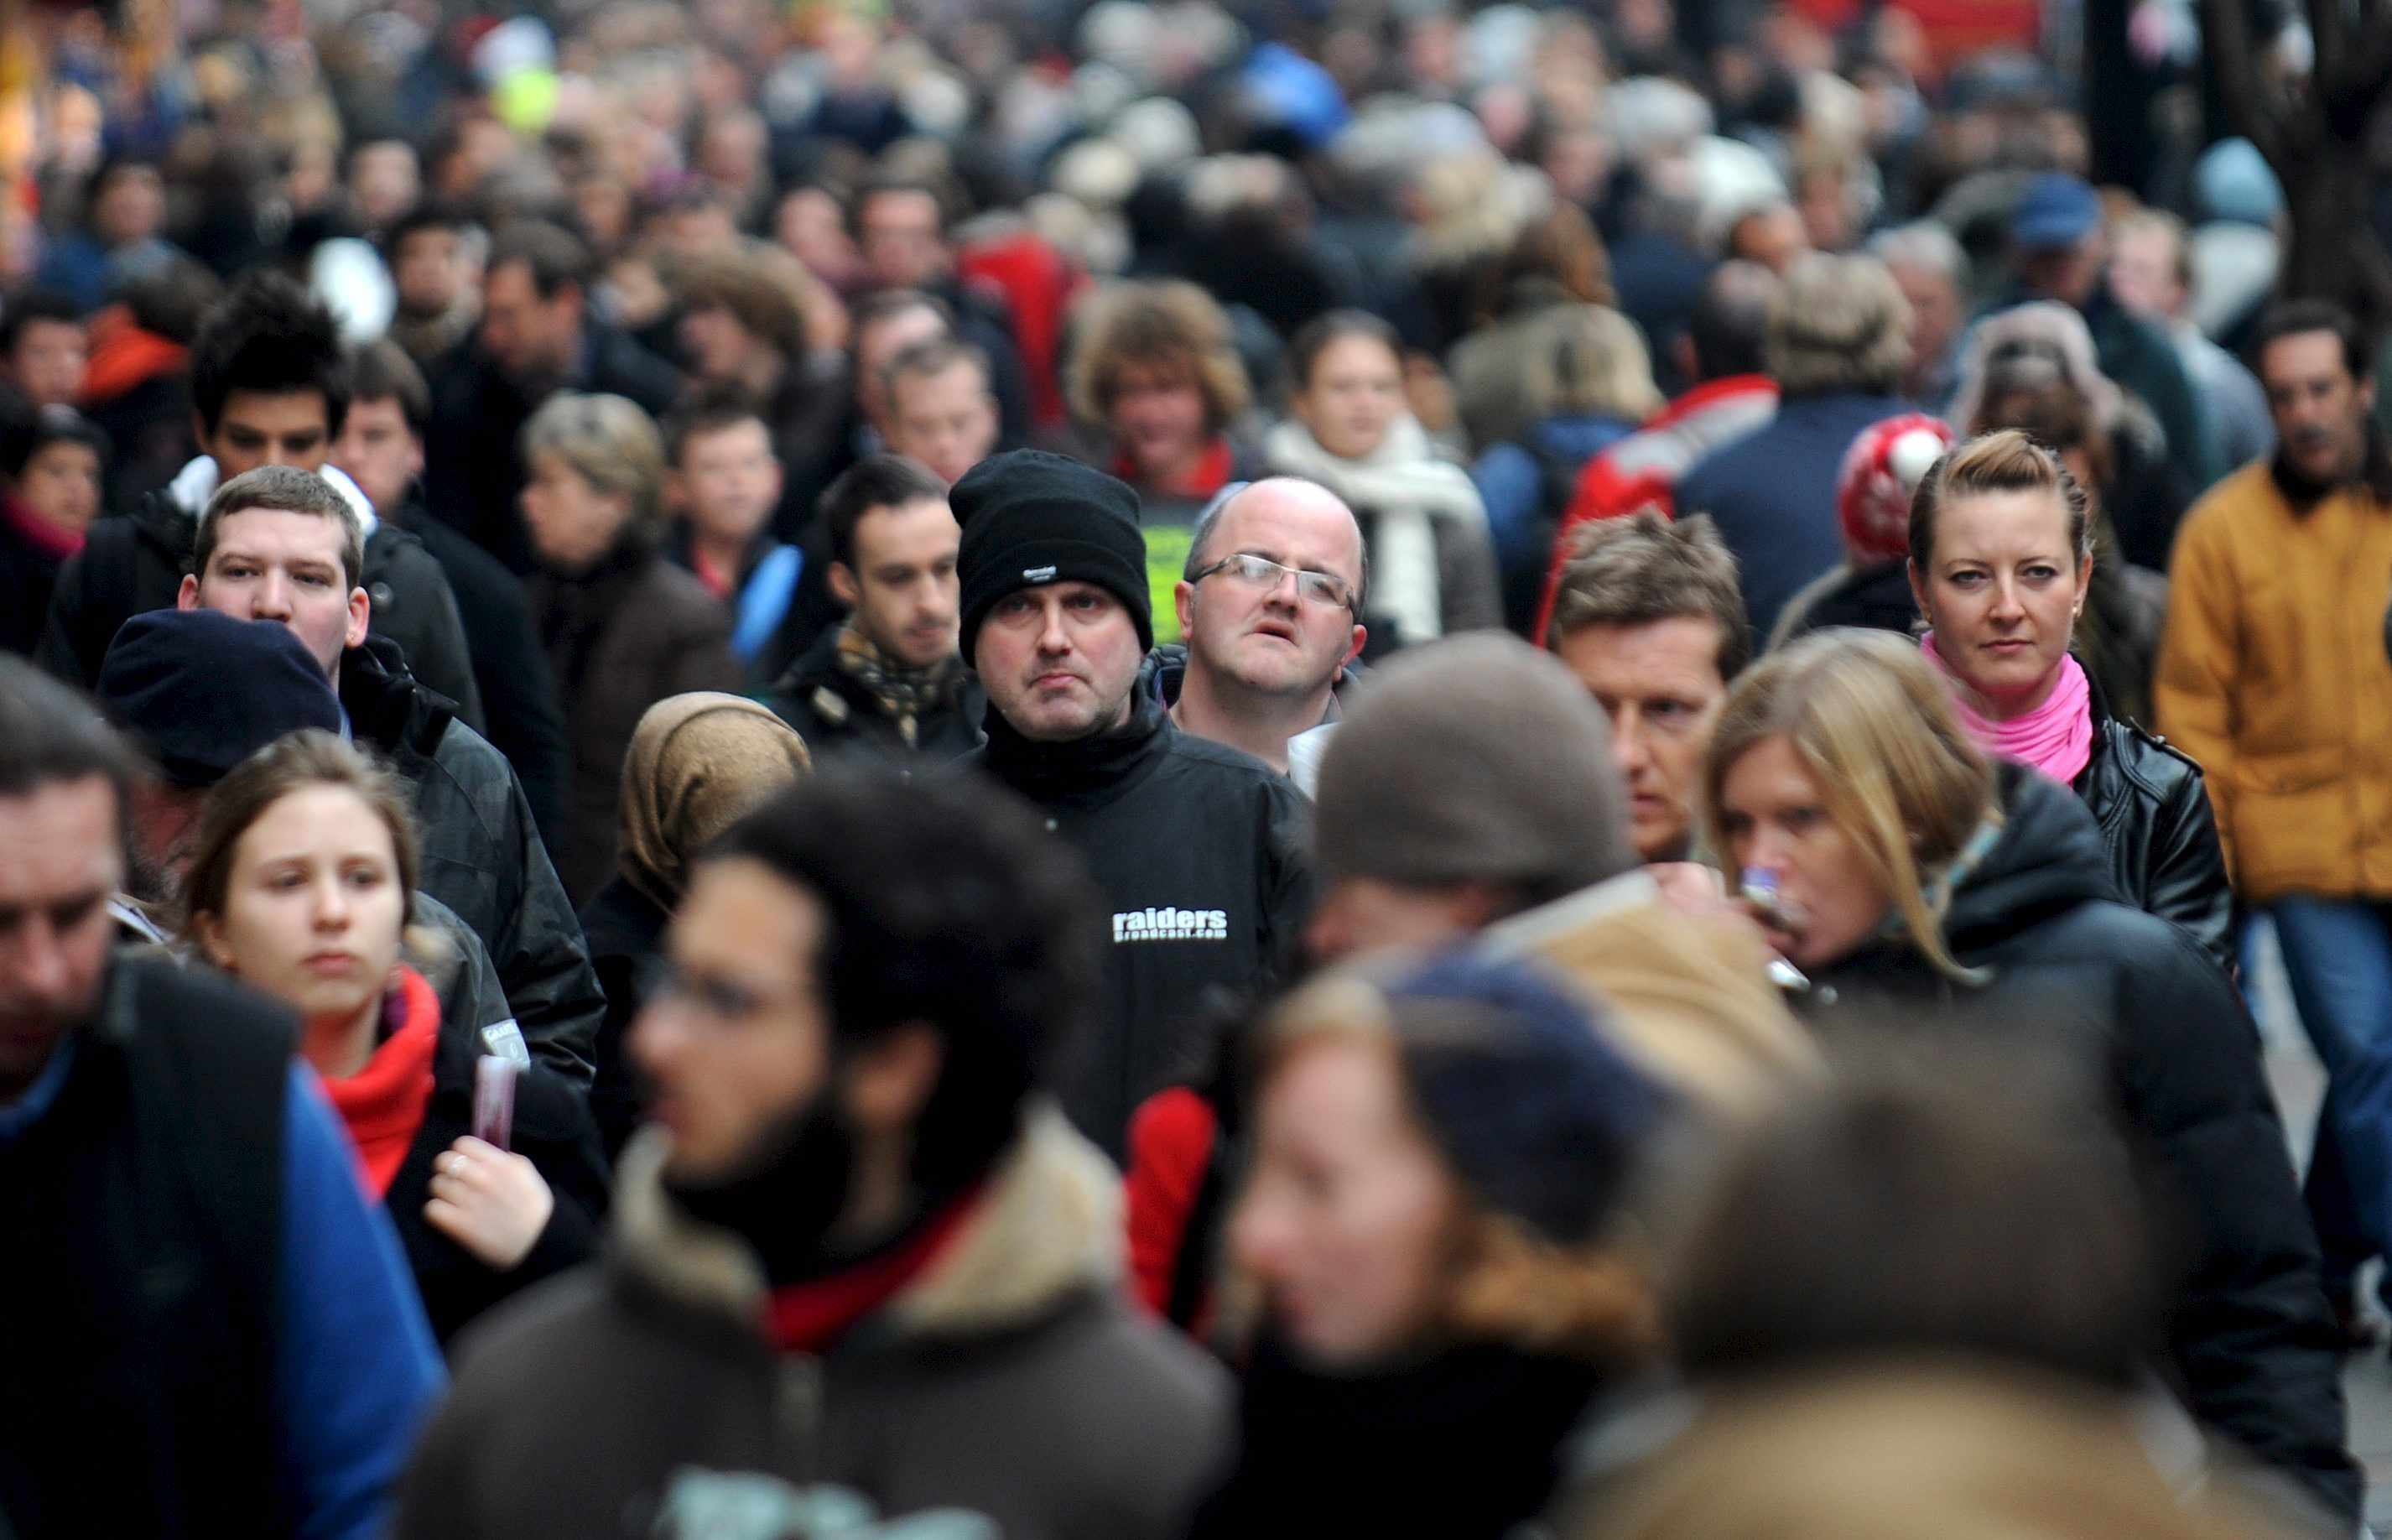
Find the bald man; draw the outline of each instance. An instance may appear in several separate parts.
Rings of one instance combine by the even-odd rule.
[[[1364,643],[1366,633],[1358,619],[1367,576],[1360,529],[1350,508],[1315,483],[1280,476],[1232,489],[1201,516],[1176,601],[1186,646],[1186,661],[1171,715],[1181,730],[1242,749],[1293,777],[1308,793],[1312,768],[1337,712],[1335,691]]]

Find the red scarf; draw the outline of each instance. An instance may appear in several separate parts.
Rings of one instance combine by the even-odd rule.
[[[930,1269],[962,1229],[978,1206],[982,1188],[977,1184],[937,1212],[909,1238],[878,1257],[845,1272],[774,1289],[766,1296],[766,1334],[780,1351],[812,1354],[822,1352]]]
[[[1228,437],[1217,437],[1188,474],[1176,485],[1154,487],[1156,493],[1210,499],[1230,481],[1235,468],[1234,453]],[[1115,458],[1113,475],[1134,486],[1142,484],[1139,471],[1125,451]]]
[[[60,562],[81,551],[86,537],[82,531],[63,529],[36,515],[31,506],[13,494],[0,495],[0,521],[14,530],[41,555]]]
[[[376,1048],[366,1064],[353,1076],[321,1082],[357,1148],[362,1178],[370,1194],[378,1202],[384,1197],[419,1131],[434,1086],[433,1063],[440,1019],[438,1000],[428,981],[411,968],[402,967],[395,1001],[400,1018],[396,1028]]]

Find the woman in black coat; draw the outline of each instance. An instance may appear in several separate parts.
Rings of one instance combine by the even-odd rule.
[[[2232,985],[2184,932],[2117,901],[2100,830],[2068,788],[2024,766],[1989,762],[1958,724],[1944,683],[1909,642],[1882,633],[1826,632],[1806,638],[1746,672],[1722,709],[1704,781],[1710,842],[1777,950],[1810,979],[1795,1006],[1831,1046],[1874,1029],[1869,1046],[1931,1052],[1937,1032],[2070,1054],[2098,1075],[2140,1168],[2155,1218],[2180,1220],[2182,1279],[2168,1305],[2164,1373],[2196,1417],[2304,1488],[2346,1524],[2358,1515],[2359,1481],[2345,1448],[2335,1334],[2320,1283],[2318,1259],[2261,1064],[2257,1036]]]

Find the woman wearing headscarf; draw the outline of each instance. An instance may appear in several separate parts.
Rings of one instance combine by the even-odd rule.
[[[811,756],[800,737],[767,708],[750,699],[717,692],[692,692],[657,702],[644,714],[633,735],[622,772],[617,872],[580,912],[583,932],[607,1005],[595,1043],[596,1075],[590,1099],[607,1157],[613,1160],[639,1121],[642,1105],[624,1056],[624,1036],[653,988],[666,923],[684,891],[690,859],[741,816],[811,770]]]

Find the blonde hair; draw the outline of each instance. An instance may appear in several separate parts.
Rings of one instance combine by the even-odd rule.
[[[1723,789],[1730,769],[1766,738],[1784,737],[1806,767],[1831,818],[1853,843],[1876,882],[1892,897],[1911,942],[1938,972],[1956,982],[1981,985],[1990,975],[1959,964],[1942,933],[1951,891],[1940,878],[1982,825],[2000,816],[1994,768],[1955,717],[1944,684],[1911,641],[1889,633],[1836,628],[1818,632],[1764,658],[1740,678],[1722,710],[1705,770],[1703,812],[1709,846],[1725,862]]]
[[[651,536],[656,532],[665,464],[663,442],[657,426],[644,409],[622,396],[565,392],[552,397],[535,411],[521,431],[522,451],[526,463],[543,455],[554,456],[601,492],[624,498],[630,509],[629,530]]]
[[[1907,537],[1909,562],[1923,573],[1931,563],[1936,527],[1944,507],[1965,498],[2002,492],[2045,493],[2057,501],[2066,515],[2070,550],[2080,565],[2093,555],[2094,540],[2088,496],[2057,451],[2017,428],[2004,428],[1963,441],[1945,452],[1930,468],[1913,494]]]
[[[1072,411],[1089,426],[1105,427],[1121,373],[1127,368],[1141,367],[1190,374],[1205,401],[1207,432],[1219,433],[1246,411],[1252,397],[1248,376],[1236,350],[1228,317],[1203,289],[1184,280],[1123,281],[1098,291],[1085,302],[1074,319],[1080,333],[1068,371],[1068,397]]]
[[[1570,305],[1547,307],[1533,322],[1523,363],[1525,391],[1533,416],[1602,414],[1640,424],[1666,403],[1653,378],[1648,351],[1635,324],[1617,311],[1600,305]]]
[[[1885,265],[1875,257],[1814,253],[1797,259],[1770,307],[1764,348],[1768,368],[1788,398],[1848,391],[1895,392],[1909,362],[1909,307]]]

